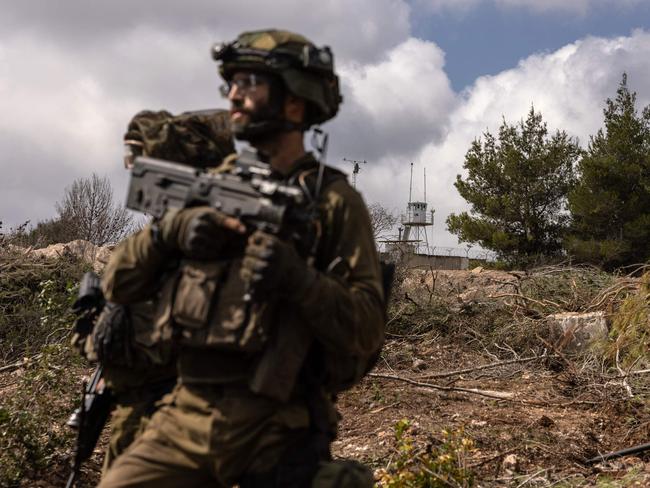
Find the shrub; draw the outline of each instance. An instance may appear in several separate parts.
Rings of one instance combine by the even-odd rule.
[[[615,363],[617,354],[623,366],[628,367],[634,364],[642,368],[650,365],[650,271],[643,276],[641,287],[637,293],[630,295],[624,300],[613,318],[610,333],[610,341],[607,351],[608,358]]]
[[[385,468],[379,470],[376,476],[378,480],[378,486],[388,488],[433,488],[453,486],[466,487],[474,486],[474,475],[467,465],[467,457],[474,449],[474,442],[465,436],[463,430],[455,431],[446,430],[442,431],[442,440],[436,447],[430,442],[423,445],[418,443],[416,436],[416,430],[408,419],[402,419],[395,424],[395,460]]]

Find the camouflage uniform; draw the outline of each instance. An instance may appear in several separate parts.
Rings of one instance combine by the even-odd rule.
[[[74,337],[73,342],[91,362],[99,360],[104,366],[103,377],[114,398],[114,407],[111,414],[111,431],[102,469],[103,474],[143,431],[156,409],[156,403],[166,394],[172,390],[176,382],[176,363],[171,344],[171,331],[156,331],[165,338],[152,339],[153,321],[155,302],[150,300],[130,304],[110,313],[111,305],[104,310],[91,334],[87,337]],[[175,116],[166,111],[142,111],[135,115],[130,122],[124,138],[128,156],[143,155],[171,160],[202,168],[218,167],[227,155],[235,152],[233,139],[228,124],[228,112],[224,110],[189,111]],[[110,342],[103,354],[99,353],[98,342]],[[101,330],[103,326],[111,330]]]
[[[179,328],[178,384],[153,417],[144,433],[110,470],[100,486],[104,488],[135,486],[168,487],[231,486],[238,484],[243,488],[261,486],[372,486],[372,477],[356,463],[329,462],[329,446],[335,435],[337,419],[332,393],[338,388],[329,382],[348,358],[364,357],[376,351],[383,341],[384,303],[381,273],[367,209],[361,197],[334,168],[326,169],[323,190],[319,196],[317,226],[320,237],[314,258],[315,278],[306,289],[292,290],[292,299],[271,293],[262,300],[271,322],[270,336],[262,349],[249,351],[210,346],[211,334],[225,323],[225,319]],[[185,310],[190,301],[201,309],[212,303],[216,316],[236,320],[243,306],[241,293],[235,306],[226,307],[231,281],[238,281],[244,242],[237,252],[213,263],[182,261],[175,288],[161,317],[174,317],[176,326],[182,321],[177,309]],[[121,304],[147,299],[149,290],[155,286],[170,255],[157,242],[156,233],[149,227],[119,245],[105,271],[103,286],[108,299]],[[289,175],[273,175],[277,179],[315,181],[319,164],[310,153],[293,164]],[[211,287],[206,285],[222,264],[228,268],[223,282]]]

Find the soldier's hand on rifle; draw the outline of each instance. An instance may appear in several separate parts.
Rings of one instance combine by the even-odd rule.
[[[229,238],[234,234],[244,234],[245,226],[237,219],[226,215],[210,207],[202,206],[184,209],[177,211],[170,211],[161,219],[159,226],[160,240],[167,249],[172,251],[179,250],[186,256],[195,259],[212,259],[217,258]]]
[[[257,230],[249,237],[241,270],[241,276],[244,281],[250,284],[254,293],[266,293],[272,290],[289,299],[299,299],[311,285],[316,278],[317,272],[306,264],[305,260],[300,257],[293,246],[272,235]]]

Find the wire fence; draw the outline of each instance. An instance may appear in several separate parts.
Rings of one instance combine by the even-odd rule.
[[[396,245],[405,251],[423,255],[450,257],[464,257],[470,259],[481,260],[488,262],[494,262],[497,258],[496,252],[470,246],[462,247],[438,246],[430,246],[420,243],[415,244],[400,243],[382,244],[380,250],[385,252],[391,250],[388,248]]]
[[[497,253],[487,250],[468,247],[463,248],[459,247],[435,246],[421,246],[419,251],[426,254],[433,255],[448,256],[465,257],[472,259],[482,260],[492,262],[497,259]]]

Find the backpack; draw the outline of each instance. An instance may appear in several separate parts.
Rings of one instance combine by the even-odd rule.
[[[173,115],[167,111],[141,111],[134,116],[129,123],[124,139],[125,144],[137,155],[143,155],[182,163],[201,168],[218,166],[227,155],[236,152],[229,124],[229,114],[227,110],[213,109],[207,110],[185,112],[179,115]]]
[[[328,350],[316,345],[312,345],[314,360],[318,365],[311,365],[309,374],[318,376],[317,381],[324,385],[326,391],[335,395],[349,389],[360,382],[376,364],[379,358],[383,344],[382,342],[375,350],[364,356],[358,356],[343,354],[338,351]],[[393,282],[395,267],[393,263],[380,261],[382,284],[384,295],[384,318],[386,314],[386,310]],[[322,186],[323,190],[337,179],[346,178],[344,174],[337,169],[326,166],[323,176]],[[312,188],[313,195],[316,181],[312,178],[306,185]]]
[[[323,381],[326,391],[333,394],[337,394],[349,389],[359,383],[372,369],[376,364],[380,356],[383,345],[383,342],[373,351],[369,355],[357,356],[341,354],[337,351],[326,351],[321,348],[320,354],[323,359],[324,370]],[[384,294],[384,317],[386,314],[386,308],[388,303],[393,281],[395,268],[394,263],[380,262],[382,277],[382,282]]]

